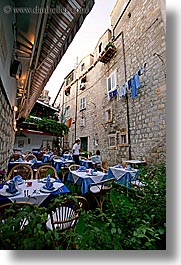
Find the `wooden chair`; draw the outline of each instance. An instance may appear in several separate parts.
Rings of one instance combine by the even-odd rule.
[[[0,223],[3,224],[11,224],[16,231],[18,230],[22,230],[27,224],[28,226],[28,218],[30,217],[22,215],[22,218],[20,219],[19,220],[20,216],[18,213],[23,211],[21,210],[27,210],[29,215],[29,207],[33,207],[33,204],[32,204],[28,202],[16,202],[12,203],[8,203],[0,206]],[[19,222],[16,221],[16,217],[18,215]],[[13,222],[13,218],[15,221],[16,222]]]
[[[8,172],[7,180],[13,179],[13,177],[19,175],[25,180],[29,179],[33,179],[33,170],[30,165],[19,163],[21,164],[18,164],[12,167],[9,173]]]
[[[20,157],[23,161],[24,159],[24,158],[22,154],[18,154],[14,153],[10,158],[10,161],[17,161]]]
[[[80,167],[80,165],[74,164],[73,164],[69,166],[69,171],[74,171],[79,169]]]
[[[110,191],[112,188],[112,184],[115,180],[115,178],[112,178],[105,180],[95,183],[91,183],[89,186],[89,191],[92,196],[93,196],[97,203],[100,208],[100,211],[103,212],[103,204],[106,197],[110,200]]]
[[[83,156],[79,156],[79,159],[82,160],[88,160],[88,158]]]
[[[101,170],[105,173],[109,172],[108,171],[108,161],[106,160],[102,161],[101,162],[101,166],[100,164]]]
[[[87,206],[87,201],[84,197],[78,196],[73,197],[75,198],[66,199],[58,205],[59,206],[55,205],[52,207],[54,208],[48,209],[48,219],[46,223],[46,226],[48,230],[56,230],[61,232],[66,230],[73,229],[75,226],[78,220],[80,215],[81,209],[85,209],[86,204]]]
[[[24,159],[24,160],[29,162],[30,160],[35,159],[37,160],[37,157],[33,154],[27,154]]]
[[[46,178],[50,173],[50,177],[53,178],[57,179],[58,178],[58,174],[56,170],[53,166],[46,164],[47,165],[43,165],[38,168],[35,174],[35,179],[39,179]]]

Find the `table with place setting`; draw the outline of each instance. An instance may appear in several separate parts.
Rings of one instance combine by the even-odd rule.
[[[79,162],[81,166],[85,166],[87,169],[92,168],[92,161],[88,159],[80,159]]]
[[[114,177],[116,182],[121,184],[127,187],[128,188],[130,188],[131,184],[131,181],[135,181],[136,180],[138,175],[139,175],[139,169],[135,169],[130,167],[131,166],[123,167],[119,164],[118,165],[111,167],[108,168],[108,174],[110,177]]]
[[[60,179],[49,178],[49,179],[45,178],[43,179],[38,179],[40,180],[35,179],[25,180],[21,179],[18,181],[11,180],[9,181],[5,184],[3,186],[0,190],[0,205],[1,205],[8,202],[29,202],[34,204],[38,204],[40,206],[45,206],[51,199],[59,194],[63,194],[68,193],[70,192],[68,188],[62,183]]]
[[[8,164],[8,174],[12,168],[16,165],[20,164],[24,164],[28,165],[32,167],[32,169],[36,169],[40,166],[44,164],[42,161],[34,159],[33,159],[29,161],[22,160],[24,161],[10,161]]]
[[[65,168],[63,167],[68,167],[75,162],[71,159],[59,158],[54,158],[51,163],[51,165],[55,168],[58,173],[59,169],[60,171],[62,167]]]
[[[88,192],[88,190],[89,184],[97,182],[99,182],[102,180],[104,180],[105,176],[107,179],[107,174],[100,171],[95,171],[92,169],[83,169],[79,168],[78,170],[70,171],[68,175],[67,181],[73,182],[74,183],[80,186],[81,186],[81,193],[84,194]]]

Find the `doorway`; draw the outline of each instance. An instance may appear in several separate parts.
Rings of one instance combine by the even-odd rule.
[[[88,137],[80,137],[81,143],[81,144],[80,148],[85,151],[89,151],[87,150],[88,148]]]

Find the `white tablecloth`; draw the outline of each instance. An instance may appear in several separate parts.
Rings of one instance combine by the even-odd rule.
[[[31,180],[32,182],[32,186],[28,187],[27,188],[27,184],[25,182],[22,184],[17,186],[21,189],[21,193],[15,196],[7,197],[9,199],[13,202],[15,201],[20,202],[31,202],[31,203],[40,205],[50,194],[49,192],[47,193],[41,192],[41,188],[46,184],[42,182],[38,182],[37,180]],[[7,185],[3,185],[5,186],[1,189],[0,190],[0,195],[4,196],[8,187]],[[54,182],[53,184],[55,188],[59,188],[63,186],[64,184],[60,182]],[[36,190],[38,192],[33,192]],[[27,194],[27,190],[28,192],[28,197]]]

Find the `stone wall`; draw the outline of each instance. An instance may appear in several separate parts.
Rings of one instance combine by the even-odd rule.
[[[113,42],[116,47],[116,52],[107,64],[99,61],[98,52],[100,40],[105,40],[107,32],[99,39],[94,52],[95,56],[93,65],[86,72],[86,81],[84,90],[79,90],[79,77],[71,83],[70,96],[64,96],[64,107],[70,105],[69,115],[74,121],[70,129],[69,136],[70,148],[72,145],[76,134],[76,138],[87,137],[88,141],[88,150],[94,153],[96,149],[100,150],[103,159],[108,159],[110,166],[129,158],[136,159],[140,159],[144,157],[150,162],[159,163],[166,160],[166,60],[166,47],[164,23],[159,1],[153,0],[134,0],[130,1],[118,1],[111,15],[112,21],[112,28]],[[130,92],[129,90],[126,97],[119,97],[119,92],[120,86],[130,79],[146,62],[145,73],[140,76],[141,86],[138,91],[138,95],[133,99]],[[107,79],[115,71],[118,95],[108,100]],[[80,110],[80,101],[82,97],[86,97],[86,109]],[[115,144],[112,146],[109,145],[109,141],[114,138]],[[80,126],[80,121],[83,117],[85,121],[84,126]],[[60,91],[63,95],[65,87]],[[121,141],[126,138],[126,142]]]
[[[15,133],[14,129],[13,128],[13,113],[9,103],[6,96],[5,95],[3,86],[1,80],[0,81],[0,129],[0,168],[4,168],[7,169],[8,159],[9,161],[9,156],[12,152],[13,148]]]

